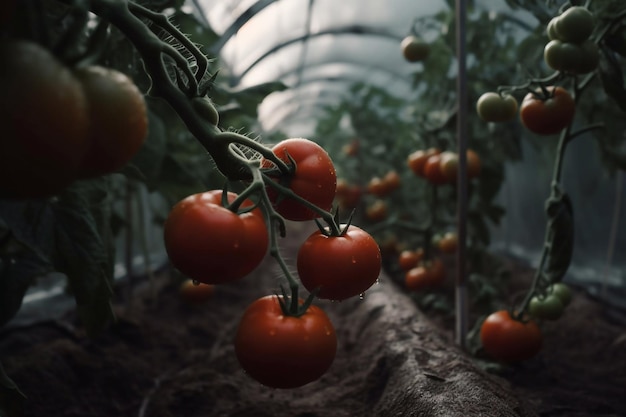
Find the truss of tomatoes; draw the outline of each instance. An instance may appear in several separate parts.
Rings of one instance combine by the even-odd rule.
[[[267,386],[277,388],[295,388],[317,380],[330,368],[336,354],[337,338],[333,325],[324,311],[312,304],[313,298],[342,300],[362,294],[377,281],[381,268],[380,249],[372,236],[356,226],[348,224],[325,228],[321,226],[302,243],[297,256],[297,271],[301,284],[309,291],[309,298],[295,302],[285,294],[261,297],[248,306],[240,320],[234,343],[236,356],[243,370],[253,379]],[[216,285],[234,282],[250,274],[260,265],[268,251],[270,236],[263,212],[252,200],[224,190],[212,190],[189,196],[176,204],[170,212],[164,225],[165,247],[172,265],[198,283]],[[330,207],[335,197],[336,175],[332,162],[325,151],[315,143],[303,138],[292,138],[275,145],[272,150],[291,170],[282,173],[267,160],[261,160],[261,168],[268,178],[266,190],[274,211],[287,219],[297,221],[312,220],[320,213],[293,196],[297,195],[323,210]]]
[[[48,197],[58,193],[75,180],[94,177],[115,172],[129,162],[146,140],[148,125],[147,110],[143,95],[129,77],[119,71],[99,66],[72,68],[66,66],[45,48],[31,41],[5,39],[0,42],[0,58],[3,63],[0,76],[4,81],[5,92],[0,99],[0,123],[5,129],[0,145],[0,197],[17,198],[37,198]]]

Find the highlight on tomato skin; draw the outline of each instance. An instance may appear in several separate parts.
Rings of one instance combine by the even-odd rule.
[[[328,371],[335,359],[337,348],[337,336],[334,326],[324,311],[315,305],[310,305],[304,314],[298,317],[285,315],[279,304],[279,296],[269,295],[258,299],[248,306],[240,320],[236,333],[234,343],[235,354],[241,367],[251,378],[268,387],[286,389],[301,387],[317,380]],[[301,305],[304,300],[299,300]]]

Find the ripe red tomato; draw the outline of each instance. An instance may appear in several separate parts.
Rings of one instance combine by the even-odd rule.
[[[436,148],[430,148],[426,150],[419,150],[415,151],[410,154],[407,159],[407,164],[412,171],[413,171],[415,175],[423,177],[424,175],[424,166],[428,158],[433,155],[438,154],[442,151]]]
[[[80,174],[82,178],[94,177],[114,172],[126,165],[139,150],[145,141],[148,130],[148,119],[145,101],[142,93],[128,76],[116,70],[97,66],[90,66],[75,70],[74,74],[81,83],[88,101],[90,120],[90,127],[89,131],[90,147],[83,161]]]
[[[276,178],[277,181],[282,182],[296,194],[306,200],[324,210],[330,211],[335,196],[337,176],[333,163],[328,154],[323,148],[314,142],[303,138],[292,138],[281,141],[272,148],[276,156],[288,164],[292,158],[296,165],[296,170],[290,178]],[[288,220],[301,221],[311,220],[320,216],[297,201],[286,196],[279,195],[273,188],[269,187],[268,194],[274,203],[274,207],[277,212]],[[261,162],[261,168],[270,168],[274,165],[264,158]]]
[[[185,304],[198,305],[206,303],[213,295],[215,291],[215,286],[194,281],[190,279],[186,279],[181,284],[179,290],[180,297]]]
[[[369,221],[374,222],[380,222],[386,219],[388,215],[389,210],[387,202],[381,199],[377,199],[366,208],[366,217]]]
[[[367,189],[368,193],[380,197],[385,197],[389,192],[389,190],[382,178],[376,176],[371,178],[367,185]]]
[[[401,179],[400,176],[397,171],[393,170],[391,170],[387,172],[383,178],[383,181],[386,185],[389,188],[390,192],[395,190],[400,187],[401,183]]]
[[[423,60],[427,58],[430,52],[430,45],[418,37],[413,35],[409,35],[401,41],[401,47],[402,53],[405,59],[409,62],[418,62]]]
[[[415,250],[404,250],[399,254],[398,258],[398,262],[400,267],[403,271],[407,271],[413,268],[417,267],[418,263],[422,260],[424,253],[423,249],[419,248],[421,249]]]
[[[222,190],[213,190],[188,196],[174,206],[164,224],[164,233],[165,247],[171,263],[186,276],[197,281],[208,284],[220,284],[240,279],[254,270],[262,261],[267,251],[269,242],[268,233],[262,212],[258,208],[240,215],[222,206]],[[251,200],[247,200],[240,206],[243,208],[253,206]],[[228,201],[232,202],[238,195],[228,192]]]
[[[441,163],[441,154],[436,154],[429,157],[425,162],[423,171],[424,173],[424,177],[432,184],[437,185],[441,185],[449,183],[448,179],[444,175],[440,167]]]
[[[235,336],[234,347],[237,359],[243,369],[248,375],[262,384],[274,388],[294,388],[302,386],[318,379],[329,369],[336,355],[337,341],[335,329],[324,311],[312,304],[304,314],[298,317],[284,315],[277,295],[263,297],[253,302],[246,310],[241,319]]]
[[[351,224],[345,233],[339,236],[327,236],[318,230],[310,235],[299,249],[297,257],[297,268],[300,279],[305,288],[310,292],[319,288],[318,298],[334,300],[343,300],[363,293],[375,283],[379,276],[382,264],[380,250],[376,242],[370,234]]]
[[[517,113],[518,109],[518,103],[514,96],[510,95],[501,95],[495,92],[486,92],[479,97],[476,104],[476,110],[481,119],[488,122],[505,122],[513,119]]]
[[[433,289],[441,286],[445,280],[446,274],[445,268],[442,261],[438,257],[427,261],[423,261],[415,267],[408,270],[405,274],[405,285],[408,290],[416,292]]]
[[[19,40],[3,40],[0,44],[0,76],[3,88],[0,98],[0,123],[2,130],[0,141],[0,196],[12,198],[30,198],[49,197],[59,192],[74,180],[89,146],[88,136],[89,122],[87,101],[80,83],[68,68],[61,63],[47,50],[35,43]]]
[[[532,93],[528,93],[525,97],[521,105],[520,112],[520,118],[523,125],[529,130],[539,135],[550,135],[558,133],[572,122],[575,111],[575,104],[574,100],[568,91],[561,87],[550,86],[546,88],[550,96],[545,99],[538,97]],[[542,94],[538,90],[536,94]]]
[[[458,156],[455,152],[449,151],[445,151],[440,154],[440,170],[447,183],[452,183],[456,182],[457,178],[458,168]]]
[[[494,359],[500,361],[507,363],[512,363],[524,361],[534,356],[540,351],[542,344],[542,334],[539,328],[535,322],[531,320],[524,322],[513,319],[507,310],[500,310],[489,315],[481,326],[480,335],[482,345],[487,354]]]

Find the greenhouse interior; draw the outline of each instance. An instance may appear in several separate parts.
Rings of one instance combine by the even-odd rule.
[[[626,4],[621,0],[360,0],[6,0],[0,12],[0,119],[3,130],[0,139],[0,417],[177,417],[598,416],[626,416],[626,147]]]

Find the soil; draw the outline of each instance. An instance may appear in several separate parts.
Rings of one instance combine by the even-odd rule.
[[[0,332],[0,354],[5,370],[27,397],[24,416],[85,417],[201,417],[217,416],[240,417],[445,416],[626,416],[626,313],[577,290],[564,316],[556,322],[543,323],[544,346],[537,357],[514,366],[491,366],[455,345],[449,320],[426,313],[385,273],[361,301],[358,297],[339,303],[317,302],[328,314],[336,327],[339,344],[337,356],[329,371],[321,379],[295,390],[268,389],[252,380],[239,368],[231,342],[241,313],[252,300],[274,291],[280,279],[273,260],[269,258],[256,272],[236,283],[219,287],[212,299],[201,307],[182,304],[177,292],[179,281],[167,270],[161,271],[153,282],[136,285],[131,304],[122,302],[122,287],[116,297],[117,322],[96,338],[87,338],[71,309],[59,317],[22,326],[9,326]],[[511,293],[528,284],[533,271],[522,262],[507,260],[512,276]]]

